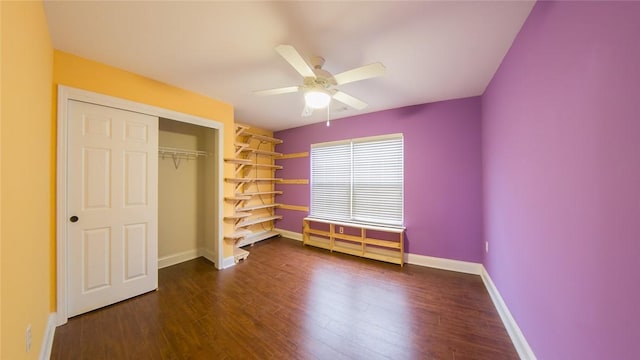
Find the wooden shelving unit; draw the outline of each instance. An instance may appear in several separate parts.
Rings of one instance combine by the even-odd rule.
[[[275,210],[280,204],[274,203],[274,197],[283,191],[274,191],[274,184],[283,180],[274,176],[275,170],[282,169],[282,166],[273,164],[273,160],[283,155],[272,150],[276,144],[282,143],[282,140],[277,139],[250,131],[250,127],[237,124],[235,130],[236,139],[235,144],[235,157],[225,159],[226,163],[233,164],[235,168],[233,177],[225,178],[226,182],[234,184],[234,195],[224,199],[234,204],[235,213],[224,218],[228,221],[234,221],[234,232],[224,237],[235,242],[234,258],[237,262],[247,257],[249,253],[240,247],[251,245],[258,241],[280,235],[274,229],[273,221],[282,217],[275,214]]]
[[[278,207],[281,205],[279,204],[274,203],[270,204],[266,204],[258,205],[247,206],[235,209],[238,211],[250,211],[268,208]]]
[[[265,191],[261,192],[245,192],[244,195],[249,196],[269,195],[278,195],[284,193],[281,191]]]
[[[233,221],[245,218],[250,216],[253,214],[246,212],[235,212],[234,214],[227,216],[224,217],[224,220],[231,220]]]
[[[404,228],[397,228],[354,224],[310,218],[304,218],[303,223],[303,245],[309,245],[362,257],[403,265],[404,261]],[[390,238],[374,238],[375,234],[391,234]]]
[[[283,168],[284,167],[279,165],[263,164],[251,164],[247,166],[251,166],[259,168],[270,168],[275,170],[279,170]]]
[[[285,185],[284,187],[285,191],[289,186],[301,186],[299,185],[308,186],[309,184],[309,179],[299,178],[289,178],[285,179],[282,179],[277,182],[278,185]],[[304,205],[288,204],[280,204],[279,209],[286,210],[297,211],[305,213],[305,217],[309,212],[309,207]],[[297,153],[291,153],[283,154],[276,159],[281,160],[285,160],[285,167],[286,165],[286,160],[290,159],[307,158],[309,157],[309,152],[299,152]]]

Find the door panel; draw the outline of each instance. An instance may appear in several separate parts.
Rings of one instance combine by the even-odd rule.
[[[68,255],[68,315],[73,316],[153,290],[157,288],[157,174],[158,118],[152,116],[70,100],[68,104],[68,166],[67,171],[68,235],[67,243]],[[71,216],[78,216],[77,222],[71,221]]]
[[[110,200],[111,160],[111,153],[109,149],[85,148],[83,156],[85,175],[82,179],[82,184],[84,204],[83,210],[94,209],[108,209],[110,206]]]
[[[148,165],[147,153],[143,152],[125,152],[125,199],[124,206],[127,207],[147,205],[147,192],[146,185],[149,180],[147,179]]]
[[[83,292],[93,291],[110,286],[110,260],[111,254],[110,250],[111,238],[111,232],[109,228],[85,230],[83,233],[83,254],[82,271],[85,275]]]
[[[148,138],[148,129],[146,124],[133,122],[125,122],[125,140],[132,142],[136,141],[142,143],[146,143]]]
[[[125,275],[124,280],[127,281],[148,275],[146,266],[148,241],[146,228],[146,224],[130,224],[125,226],[125,253]]]
[[[86,116],[82,118],[82,125],[83,135],[87,136],[88,135],[99,137],[107,138],[111,138],[111,120],[109,116],[105,114],[92,113],[86,114]]]

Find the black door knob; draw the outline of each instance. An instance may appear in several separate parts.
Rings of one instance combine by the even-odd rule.
[[[69,220],[73,223],[77,222],[80,219],[76,216],[71,216]]]

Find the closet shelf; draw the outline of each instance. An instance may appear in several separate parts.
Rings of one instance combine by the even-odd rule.
[[[184,149],[167,147],[158,147],[158,153],[161,158],[164,159],[168,157],[173,160],[174,165],[176,170],[180,168],[181,160],[195,160],[199,157],[205,157],[209,155],[208,153],[204,151]]]
[[[205,151],[176,148],[166,147],[158,147],[158,154],[163,157],[168,156],[174,157],[189,158],[196,158],[202,156],[208,156],[209,154]]]
[[[262,218],[249,219],[241,221],[237,224],[236,223],[236,228],[239,228],[253,225],[257,224],[274,220],[282,219],[282,216],[277,215],[273,215],[275,216],[261,217]]]
[[[249,211],[263,209],[278,207],[280,206],[280,204],[274,203],[272,204],[265,204],[248,206],[240,208],[236,208],[237,211]]]

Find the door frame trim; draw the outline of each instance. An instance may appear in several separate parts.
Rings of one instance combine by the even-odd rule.
[[[67,105],[70,99],[134,112],[141,113],[218,130],[216,134],[217,151],[215,155],[218,169],[216,189],[216,196],[218,200],[223,199],[224,173],[224,123],[217,121],[131,101],[62,85],[58,85],[57,112],[56,180],[56,282],[56,320],[57,326],[65,324],[68,320],[67,303],[68,299],[67,274],[67,173],[67,148],[68,144],[67,131],[68,127],[67,120],[68,110]],[[223,269],[223,201],[218,201],[217,215],[218,220],[214,253],[216,269]]]

